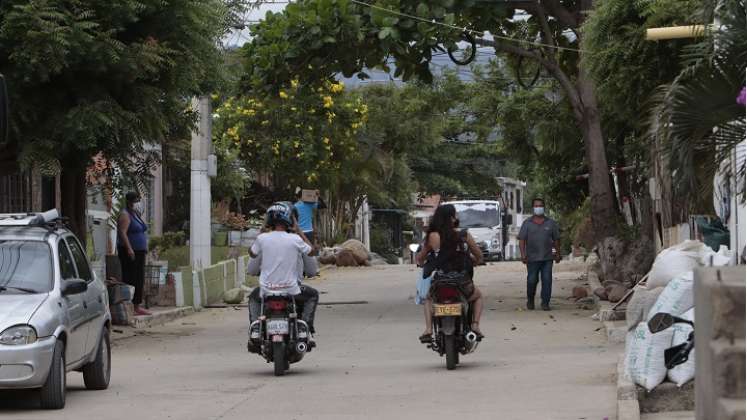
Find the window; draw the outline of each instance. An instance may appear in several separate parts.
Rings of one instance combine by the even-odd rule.
[[[50,249],[46,243],[39,241],[0,240],[0,286],[5,287],[12,291],[13,287],[28,289],[38,292],[47,292],[51,290],[53,283],[52,270],[52,261]]]
[[[58,244],[58,250],[59,254],[60,266],[61,278],[64,280],[75,279],[77,276],[75,265],[66,245],[64,241],[60,240]]]
[[[66,240],[69,246],[76,264],[78,271],[79,278],[88,282],[92,281],[93,277],[91,273],[90,267],[81,247],[78,241],[72,237],[68,237]]]

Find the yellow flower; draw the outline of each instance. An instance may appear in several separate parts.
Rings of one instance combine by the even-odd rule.
[[[287,99],[288,97],[287,93],[281,90],[279,93],[280,98],[283,99]]]
[[[295,89],[296,88],[299,86],[299,82],[298,79],[295,79],[291,80],[291,87]]]
[[[330,139],[327,137],[323,137],[323,141],[325,144],[329,144],[330,143]]]
[[[337,83],[332,83],[330,86],[330,91],[333,93],[339,93],[343,91],[344,89],[344,83],[341,81]]]
[[[323,107],[326,108],[331,108],[334,104],[334,102],[331,96],[327,95],[322,98],[324,103],[323,102]]]

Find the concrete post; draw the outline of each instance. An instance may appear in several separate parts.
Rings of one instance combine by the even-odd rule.
[[[362,218],[361,222],[362,226],[362,241],[368,251],[371,251],[370,242],[370,218],[369,205],[366,197],[361,207],[361,214]]]
[[[190,223],[190,260],[193,267],[198,268],[205,268],[211,265],[211,185],[208,170],[208,160],[211,150],[211,124],[212,120],[209,97],[193,98],[192,106],[199,114],[197,130],[192,133],[191,150],[191,192]]]
[[[745,419],[745,266],[716,268],[700,268],[695,270],[695,349],[696,371],[695,380],[696,420],[734,420]]]

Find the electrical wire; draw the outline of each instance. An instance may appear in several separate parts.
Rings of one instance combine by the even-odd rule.
[[[466,28],[437,21],[434,19],[430,20],[383,7],[357,0],[349,0],[353,3],[379,10],[395,15],[412,19],[422,22],[440,26],[463,32],[467,32],[480,37],[484,37],[486,33]],[[575,48],[565,47],[533,41],[524,40],[515,38],[502,36],[491,34],[493,38],[501,39],[507,41],[544,47],[560,50],[566,50],[580,53],[585,51]]]

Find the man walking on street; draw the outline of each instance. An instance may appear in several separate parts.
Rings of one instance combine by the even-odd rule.
[[[552,273],[553,261],[560,262],[559,227],[555,221],[545,216],[544,200],[536,197],[533,201],[533,216],[523,222],[518,236],[522,261],[527,267],[528,274],[527,281],[527,309],[531,310],[535,308],[534,299],[540,275],[542,284],[541,297],[543,310],[549,311],[552,288]]]

